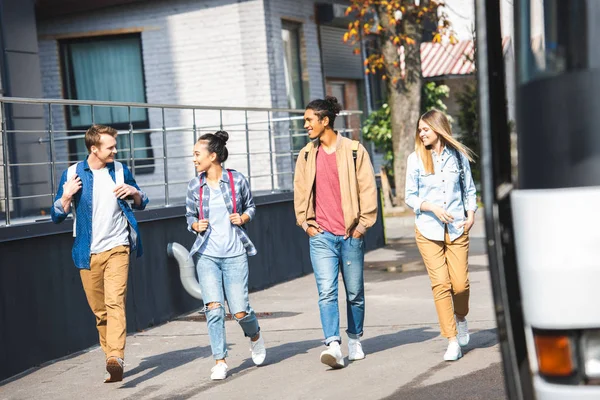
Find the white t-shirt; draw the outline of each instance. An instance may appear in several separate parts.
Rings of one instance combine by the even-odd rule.
[[[213,188],[208,185],[205,187],[210,190],[209,211],[209,223],[211,227],[210,233],[203,246],[200,250],[202,254],[214,257],[226,258],[238,256],[246,253],[244,246],[236,232],[234,227],[229,218],[230,215],[225,203],[224,194],[219,187]]]
[[[93,173],[93,203],[92,232],[91,253],[95,254],[110,250],[121,245],[129,245],[129,234],[127,224],[127,220],[123,213],[113,192],[116,184],[111,177],[107,167],[97,170],[91,170]]]

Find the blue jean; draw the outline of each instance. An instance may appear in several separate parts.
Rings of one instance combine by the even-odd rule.
[[[346,291],[346,299],[348,327],[346,332],[349,338],[357,339],[363,335],[363,328],[365,307],[363,270],[364,264],[364,239],[349,238],[345,240],[343,236],[337,236],[328,232],[315,235],[309,239],[311,260],[319,294],[319,305],[321,321],[326,345],[334,341],[342,342],[339,331],[338,286],[338,275],[341,267],[342,276]]]
[[[238,322],[246,336],[251,338],[257,335],[260,329],[254,310],[249,306],[248,287],[248,262],[247,254],[228,258],[222,258],[200,255],[196,266],[199,282],[201,287],[204,304],[217,303],[219,307],[206,309],[206,316],[210,341],[213,356],[217,361],[227,357],[227,347],[225,329],[225,313],[224,304],[226,298],[230,313]],[[245,312],[246,316],[240,319],[235,314]]]

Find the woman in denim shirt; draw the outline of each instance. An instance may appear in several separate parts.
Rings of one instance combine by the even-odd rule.
[[[420,117],[415,140],[415,151],[409,157],[407,163],[405,200],[407,205],[414,210],[416,217],[416,241],[429,275],[440,326],[441,334],[450,340],[444,357],[445,361],[455,361],[462,357],[461,346],[466,346],[470,342],[466,317],[468,313],[469,291],[468,262],[469,232],[474,222],[474,214],[477,209],[475,188],[471,173],[469,161],[473,161],[473,152],[453,138],[449,121],[443,113],[437,110],[431,110]]]
[[[264,362],[266,355],[265,345],[255,313],[249,304],[248,291],[248,255],[256,255],[256,250],[242,226],[251,220],[255,213],[255,207],[247,180],[242,173],[232,170],[227,170],[222,167],[228,156],[226,145],[229,136],[227,132],[219,131],[214,134],[203,134],[194,146],[193,161],[199,176],[191,180],[188,186],[186,202],[186,216],[189,230],[196,234],[196,240],[190,252],[190,257],[198,252],[197,273],[203,297],[211,347],[216,364],[211,370],[211,380],[221,380],[226,378],[228,367],[226,363],[227,349],[225,330],[225,313],[224,304],[226,299],[231,313],[243,329],[245,336],[250,338],[250,346],[253,362],[258,366]]]

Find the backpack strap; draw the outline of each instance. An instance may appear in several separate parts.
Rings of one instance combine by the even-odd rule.
[[[233,177],[231,170],[227,169],[230,185],[232,195],[232,199],[233,213],[237,213],[237,201],[236,196],[235,185]],[[203,206],[203,187],[204,186],[200,185],[199,190],[199,218],[200,220],[204,219]]]
[[[76,170],[79,163],[80,162],[78,162],[68,167],[67,172],[67,181],[71,179],[76,174]]]
[[[76,228],[77,216],[74,198],[73,197],[71,204],[71,212],[73,216],[73,237],[76,237]],[[69,167],[67,170],[67,181],[69,181],[76,173],[77,167],[80,163],[81,162],[77,162]]]
[[[462,156],[461,156],[460,152],[453,148],[452,149],[453,153],[457,160],[457,164],[459,169],[459,180],[461,193],[461,197],[463,201],[463,209],[466,217],[467,214],[466,207],[466,197],[465,180],[463,164]]]
[[[311,141],[305,148],[304,157],[306,162],[308,159],[308,157],[310,150],[309,146],[314,147],[314,145]]]
[[[352,140],[352,154],[355,168],[356,170],[357,154],[359,147],[360,142],[356,140]],[[309,149],[307,149],[306,151],[305,149],[304,156],[306,162],[308,159]]]
[[[117,161],[114,161],[115,173],[115,181],[117,186],[123,184],[124,184],[124,173],[123,164]]]
[[[204,219],[203,208],[203,188],[202,184],[200,184],[199,189],[199,219],[202,220]],[[200,175],[199,178],[199,182],[202,180],[200,179],[202,175]]]
[[[352,143],[352,153],[354,164],[355,170],[356,168],[357,158],[357,154],[359,147],[360,142],[356,140],[353,140]]]
[[[237,213],[237,202],[236,197],[235,186],[232,172],[229,169],[227,170],[230,183],[231,190],[232,196],[233,214]]]

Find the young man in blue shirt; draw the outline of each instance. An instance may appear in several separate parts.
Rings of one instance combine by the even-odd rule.
[[[143,210],[149,201],[147,195],[140,190],[127,166],[116,161],[117,132],[114,128],[94,124],[85,134],[85,143],[89,153],[87,159],[72,166],[63,172],[56,197],[51,212],[53,222],[61,223],[71,211],[74,217],[73,228],[74,243],[72,251],[73,260],[80,273],[84,290],[91,309],[95,316],[101,346],[106,356],[106,371],[105,382],[120,382],[123,377],[126,329],[125,303],[126,299],[130,251],[137,251],[138,258],[143,254],[137,222],[128,201],[132,201],[135,209]]]

